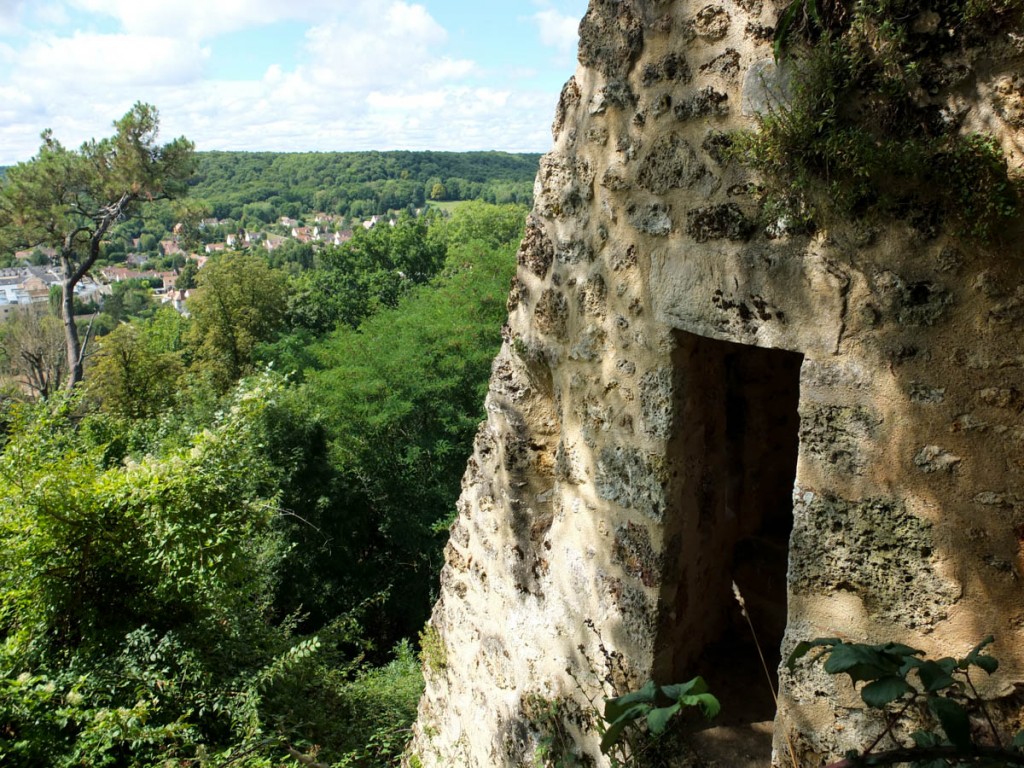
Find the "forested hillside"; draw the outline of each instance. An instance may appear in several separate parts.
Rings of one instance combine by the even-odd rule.
[[[397,151],[336,153],[206,152],[197,154],[197,172],[192,183],[192,196],[210,202],[213,217],[241,220],[244,214],[270,222],[278,215],[297,217],[304,212],[318,211],[347,216],[366,216],[409,207],[420,208],[428,201],[482,200],[493,203],[528,203],[540,154],[511,154],[499,152],[454,153]]]
[[[4,326],[0,341],[10,376],[0,412],[0,757],[3,766],[384,766],[397,764],[423,683],[415,648],[431,604],[462,473],[482,411],[491,360],[498,347],[507,291],[527,209],[473,202],[447,213],[399,214],[392,223],[357,229],[347,243],[298,250],[280,263],[264,248],[214,253],[193,278],[185,315],[155,304],[147,288],[134,283],[106,299],[97,323],[111,331],[91,342],[83,382],[69,395],[55,387],[45,398],[30,397],[17,372],[15,338],[44,355],[61,323],[48,313]],[[308,158],[263,158],[277,173],[316,165]],[[228,185],[225,155],[225,166],[201,183]]]

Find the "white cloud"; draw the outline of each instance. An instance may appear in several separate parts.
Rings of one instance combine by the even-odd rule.
[[[338,11],[338,3],[331,0],[258,0],[177,0],[170,2],[159,0],[70,0],[71,4],[79,9],[112,17],[120,23],[125,31],[134,34],[174,34],[203,38],[211,37],[245,28],[287,21],[313,21]],[[357,4],[363,4],[367,0],[356,0]]]
[[[16,34],[20,28],[20,18],[25,5],[24,0],[0,0],[0,35]]]
[[[556,48],[562,52],[571,52],[576,48],[578,41],[578,29],[580,18],[563,14],[553,9],[549,8],[534,13],[532,18],[538,26],[541,40],[544,45]]]
[[[201,149],[302,150],[415,149],[542,151],[550,145],[549,127],[558,93],[512,91],[509,77],[502,88],[484,87],[486,67],[451,53],[448,34],[423,4],[398,0],[346,0],[342,13],[336,0],[180,0],[174,3],[134,0],[67,0],[76,6],[116,17],[124,31],[107,35],[81,31],[62,37],[53,33],[10,40],[9,74],[0,81],[0,165],[26,159],[37,151],[39,131],[48,126],[68,146],[111,133],[111,123],[140,99],[159,107],[164,138],[187,135]],[[266,64],[251,80],[204,80],[204,68],[217,44],[217,33],[244,24],[270,23],[283,18],[315,18],[295,56],[283,55],[277,59],[298,64]],[[104,27],[80,13],[72,17],[84,30]],[[0,64],[7,57],[0,46]]]
[[[201,73],[202,63],[210,53],[195,44],[168,37],[76,33],[70,37],[50,39],[33,43],[18,56],[20,78],[28,82],[70,82],[86,89],[93,83],[110,85],[132,84],[140,87],[176,83],[181,84],[193,80]]]
[[[437,82],[449,80],[458,80],[463,79],[477,72],[478,68],[474,61],[466,60],[456,60],[445,57],[441,59],[433,61],[425,66],[423,74],[428,82]]]

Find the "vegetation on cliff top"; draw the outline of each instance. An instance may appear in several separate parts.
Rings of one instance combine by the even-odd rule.
[[[882,217],[904,219],[929,236],[945,225],[963,237],[984,241],[998,237],[1005,226],[1021,217],[1024,181],[1009,170],[1003,150],[994,136],[963,130],[962,117],[939,96],[975,77],[972,68],[980,49],[998,32],[1020,28],[1024,5],[1020,0],[933,0],[923,3],[895,0],[847,3],[836,0],[794,0],[781,14],[774,41],[777,57],[793,83],[786,103],[777,104],[759,118],[759,131],[734,135],[733,154],[763,174],[772,216],[784,216],[792,229],[844,219]]]

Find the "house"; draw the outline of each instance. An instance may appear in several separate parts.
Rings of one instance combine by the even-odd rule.
[[[267,233],[264,240],[264,245],[268,251],[272,251],[284,243],[288,239],[282,236]]]
[[[294,227],[291,231],[292,237],[302,243],[308,243],[314,240],[313,230],[308,227]]]
[[[6,320],[12,313],[29,306],[33,303],[32,298],[23,290],[19,287],[14,285],[0,285],[0,320]]]
[[[166,239],[160,241],[159,245],[164,255],[173,255],[180,254],[184,255],[184,251],[180,246],[176,239]]]
[[[186,308],[186,302],[192,292],[188,290],[180,290],[172,288],[163,293],[160,297],[162,305],[169,305],[180,314],[187,317],[189,314]]]

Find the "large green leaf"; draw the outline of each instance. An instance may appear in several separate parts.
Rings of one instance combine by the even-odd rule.
[[[659,735],[664,732],[670,719],[681,710],[683,704],[677,703],[670,706],[655,708],[650,711],[647,716],[647,723],[650,733],[654,735]]]
[[[623,714],[632,709],[634,705],[641,703],[653,706],[657,690],[653,681],[648,681],[642,688],[619,697],[608,699],[605,704],[605,711],[604,716],[607,721],[612,722],[619,720]]]
[[[822,653],[826,653],[833,647],[843,642],[838,638],[818,638],[811,641],[800,641],[795,647],[789,656],[786,663],[787,668],[792,672],[795,668],[797,662],[811,650],[815,648],[823,648]]]
[[[951,743],[955,746],[962,748],[970,747],[972,743],[969,720],[966,710],[958,703],[948,698],[937,696],[933,696],[928,699],[929,708],[938,720]]]
[[[853,682],[873,680],[896,672],[893,666],[885,656],[873,647],[857,644],[849,644],[843,643],[835,646],[824,665],[824,669],[828,674],[847,673]]]
[[[888,704],[900,698],[907,693],[914,690],[903,678],[896,676],[887,676],[874,681],[865,686],[861,692],[861,697],[869,707],[878,708],[883,708]]]
[[[948,688],[957,683],[951,675],[952,670],[956,668],[956,661],[949,657],[937,661],[930,660],[921,662],[918,668],[920,678],[926,692],[934,692]]]
[[[614,721],[610,723],[601,741],[600,746],[602,753],[607,754],[613,745],[617,743],[624,729],[634,721],[645,715],[651,708],[649,704],[639,703],[625,709]]]
[[[985,648],[994,642],[994,637],[990,634],[976,646],[972,650],[960,663],[961,669],[966,669],[971,665],[979,667],[989,674],[993,674],[998,669],[998,662],[995,658],[982,654]]]
[[[681,703],[687,706],[699,707],[706,718],[711,719],[717,716],[721,710],[721,705],[718,699],[713,695],[709,693],[703,693],[699,694],[683,696]]]
[[[699,676],[684,683],[662,686],[661,691],[665,696],[674,701],[678,701],[684,696],[690,694],[700,694],[708,692],[708,687],[705,680]]]

